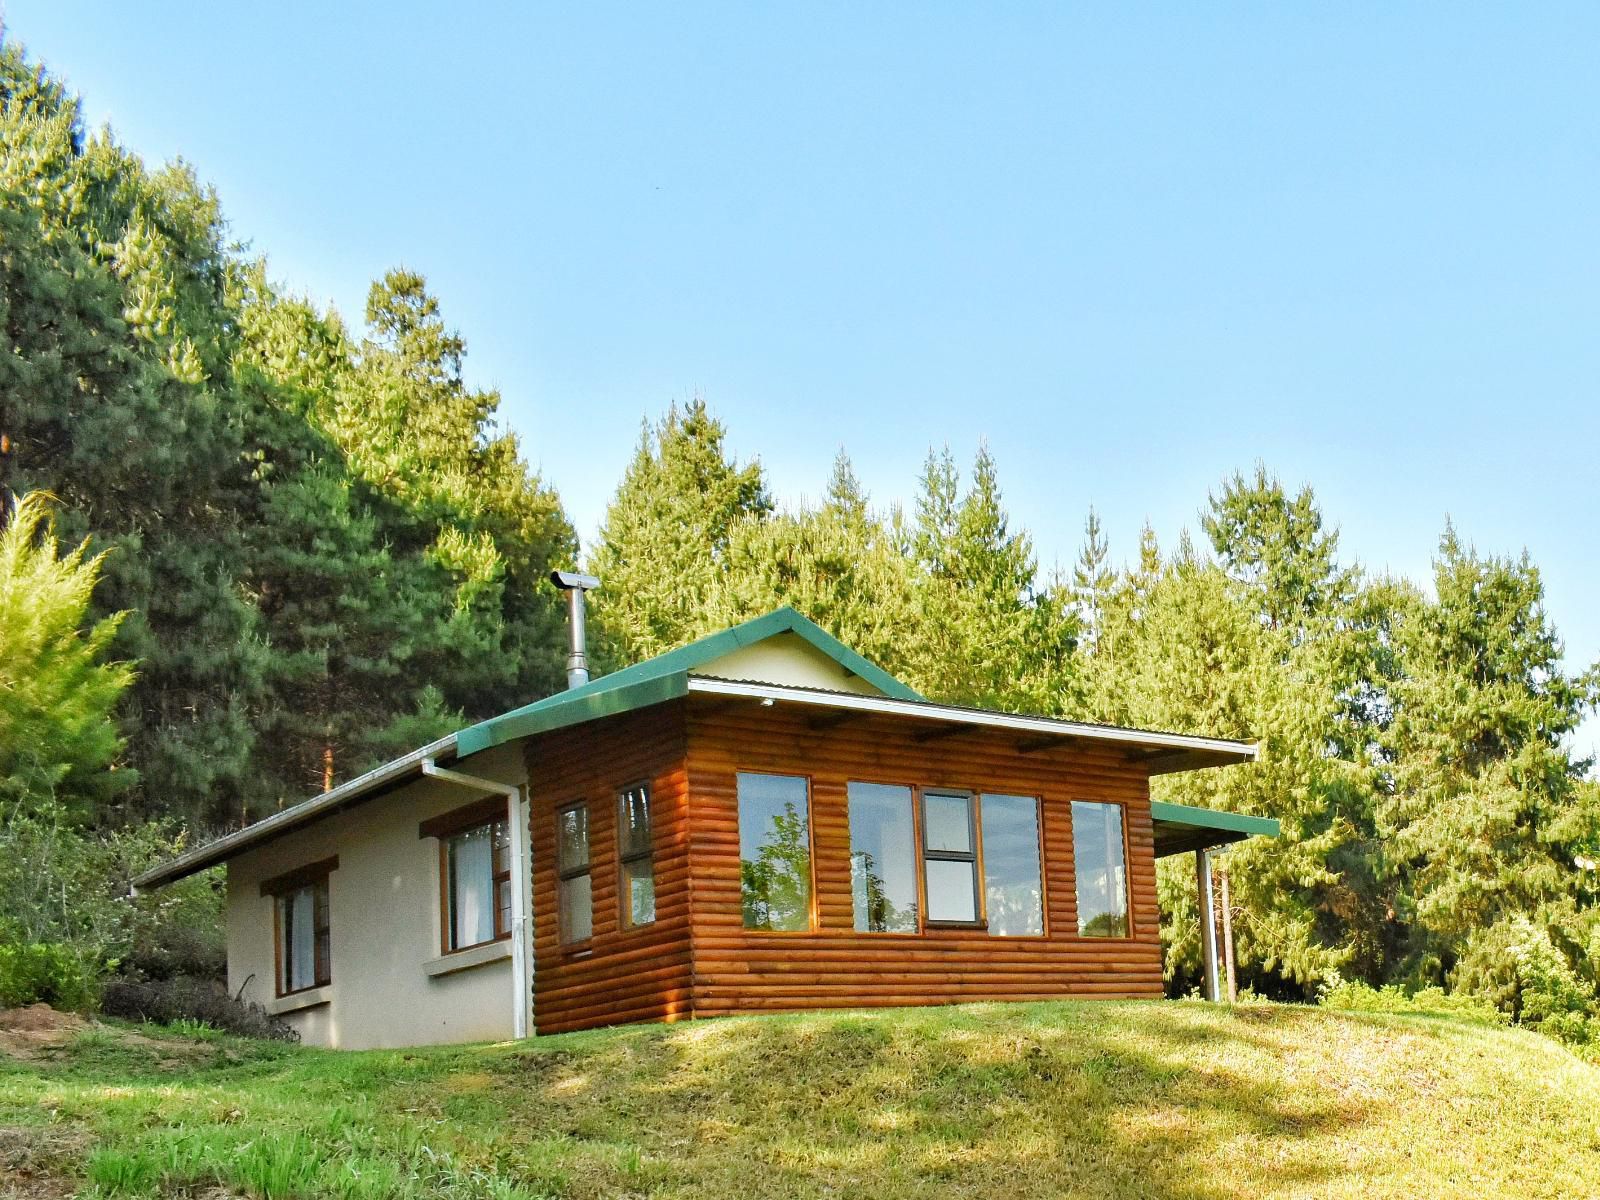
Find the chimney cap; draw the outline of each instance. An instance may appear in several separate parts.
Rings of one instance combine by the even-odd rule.
[[[551,582],[558,588],[565,590],[570,589],[591,590],[599,587],[600,583],[599,578],[579,573],[560,570],[551,570],[550,575]]]

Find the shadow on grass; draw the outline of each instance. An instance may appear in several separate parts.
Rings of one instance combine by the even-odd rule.
[[[208,1181],[273,1196],[691,1197],[873,1196],[884,1200],[955,1195],[1226,1200],[1268,1194],[1364,1196],[1363,1181],[1346,1159],[1350,1146],[1426,1191],[1429,1151],[1412,1146],[1435,1121],[1422,1089],[1460,1087],[1435,1062],[1460,1038],[1454,1070],[1495,1056],[1460,1023],[1367,1018],[1283,1007],[1230,1009],[1187,1003],[1066,1003],[755,1017],[595,1031],[513,1044],[340,1054],[281,1047],[221,1046],[242,1059],[199,1058],[181,1075],[149,1065],[166,1048],[133,1045],[142,1058],[130,1082],[130,1050],[89,1042],[11,1090],[11,1114],[51,1112],[96,1131],[87,1177],[107,1194],[158,1195],[178,1183]],[[1505,1152],[1509,1163],[1548,1145],[1566,1110],[1528,1110],[1547,1125]],[[1518,1064],[1535,1061],[1519,1037],[1507,1046]],[[1497,1077],[1474,1083],[1494,1103]]]
[[[1282,1048],[1270,1032],[1201,1005],[1175,1022],[1170,1008],[1153,1021],[1138,1007],[1041,1005],[733,1019],[692,1025],[578,1051],[555,1065],[537,1046],[504,1059],[500,1070],[522,1095],[519,1110],[544,1114],[527,1133],[536,1138],[633,1144],[643,1153],[656,1186],[708,1195],[729,1189],[746,1196],[871,1192],[882,1196],[950,1194],[1136,1196],[1160,1200],[1210,1200],[1240,1195],[1227,1163],[1244,1148],[1272,1144],[1275,1182],[1314,1191],[1329,1168],[1304,1142],[1357,1129],[1367,1117],[1365,1105],[1278,1082],[1270,1067]]]

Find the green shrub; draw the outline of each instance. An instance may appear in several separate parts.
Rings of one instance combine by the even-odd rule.
[[[298,1041],[298,1032],[280,1018],[268,1014],[261,1006],[236,999],[215,979],[178,976],[154,981],[110,980],[104,985],[100,1009],[105,1015],[168,1025],[194,1023],[243,1036],[284,1041]]]
[[[1473,935],[1452,979],[1456,990],[1481,996],[1518,1023],[1580,1046],[1600,1037],[1597,1015],[1600,1009],[1594,989],[1582,980],[1548,931],[1522,914]]]
[[[44,804],[31,812],[16,811],[0,816],[0,945],[48,944],[69,947],[90,977],[114,970],[140,978],[163,978],[178,975],[221,976],[225,968],[221,914],[223,896],[218,873],[208,872],[147,895],[130,896],[130,882],[138,873],[184,849],[185,840],[166,823],[157,822],[123,829],[87,830],[75,823],[60,805]]]
[[[0,945],[0,1007],[12,1007],[43,1002],[59,1009],[86,1011],[94,1006],[97,997],[96,978],[73,949],[65,945],[45,943],[28,943],[17,945]]]
[[[1511,1019],[1483,997],[1460,993],[1448,993],[1436,986],[1408,992],[1394,985],[1377,989],[1358,981],[1346,981],[1333,972],[1319,991],[1318,1003],[1323,1007],[1341,1011],[1414,1014],[1434,1013],[1465,1017],[1489,1023],[1504,1024]]]

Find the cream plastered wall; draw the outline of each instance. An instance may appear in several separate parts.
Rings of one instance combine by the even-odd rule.
[[[796,634],[784,633],[738,650],[696,668],[692,674],[741,681],[756,681],[781,685],[818,688],[869,695],[882,695],[881,690],[859,676],[848,672],[835,661]]]
[[[295,832],[229,862],[227,890],[228,969],[230,989],[284,1016],[307,1044],[354,1049],[511,1038],[514,997],[509,942],[455,956],[442,956],[438,840],[419,837],[418,822],[478,800],[482,793],[434,779],[423,779]],[[273,900],[260,895],[260,881],[335,855],[340,865],[329,877],[331,984],[315,993],[280,999],[275,997]],[[512,743],[445,766],[506,784],[523,785],[527,773],[520,743]],[[477,964],[450,974],[429,974],[469,961]],[[319,1001],[310,1007],[290,1008],[307,1000]]]

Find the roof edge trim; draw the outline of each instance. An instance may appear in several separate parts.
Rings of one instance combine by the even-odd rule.
[[[550,707],[510,713],[472,726],[456,735],[458,755],[464,757],[516,739],[638,709],[681,697],[687,692],[687,672],[677,671],[624,686],[576,697],[568,703]]]
[[[327,812],[359,799],[368,792],[393,783],[414,772],[421,777],[423,760],[457,756],[457,735],[450,734],[396,759],[383,764],[332,789],[273,814],[244,828],[197,846],[141,874],[132,881],[132,889],[137,892],[165,885],[223,862],[263,841],[271,840]]]
[[[819,706],[925,718],[965,724],[1177,750],[1202,751],[1234,757],[1240,762],[1254,761],[1260,756],[1257,743],[1078,722],[1057,718],[1021,715],[914,700],[817,690],[692,675],[688,680],[689,692],[777,700]]]
[[[1281,835],[1281,823],[1276,819],[1182,805],[1159,801],[1150,801],[1151,820],[1239,834],[1246,837],[1254,836],[1277,837]]]

